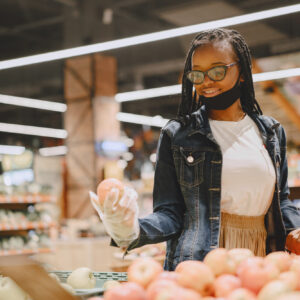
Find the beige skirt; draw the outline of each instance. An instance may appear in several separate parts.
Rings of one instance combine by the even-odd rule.
[[[247,248],[253,251],[256,256],[266,256],[266,238],[267,234],[264,223],[264,215],[260,216],[242,216],[225,213],[221,212],[221,228],[219,246],[220,247],[228,249],[237,248]]]

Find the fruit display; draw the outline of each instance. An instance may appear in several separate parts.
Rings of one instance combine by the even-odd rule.
[[[150,257],[140,257],[132,262],[128,270],[128,282],[109,287],[105,292],[103,298],[105,300],[199,300],[276,300],[300,300],[300,257],[296,255],[281,251],[271,253],[264,257],[255,256],[249,249],[235,249],[227,250],[223,248],[217,248],[208,253],[203,262],[199,261],[186,260],[178,264],[175,271],[164,271],[161,265],[154,259]],[[90,300],[102,299],[99,297]]]

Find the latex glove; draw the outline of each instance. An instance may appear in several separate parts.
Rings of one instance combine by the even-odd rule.
[[[122,197],[119,197],[119,190],[114,188],[108,193],[104,201],[103,206],[103,210],[100,209],[98,197],[96,194],[90,191],[90,199],[93,206],[98,213],[100,218],[102,221],[107,232],[113,239],[119,247],[126,247],[134,240],[139,236],[140,230],[138,219],[138,215],[137,194],[135,190],[129,187],[125,187]]]

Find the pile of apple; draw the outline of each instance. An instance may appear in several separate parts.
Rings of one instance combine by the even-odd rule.
[[[235,249],[227,250],[223,248],[219,248],[213,250],[207,254],[203,262],[197,261],[186,261],[179,263],[175,270],[171,272],[163,271],[162,266],[152,258],[139,258],[132,263],[128,270],[128,282],[107,289],[104,295],[104,300],[211,300],[215,299],[238,300],[300,300],[300,256],[283,252],[274,252],[269,254],[265,257],[256,257],[249,249]],[[92,299],[102,299],[99,296]]]

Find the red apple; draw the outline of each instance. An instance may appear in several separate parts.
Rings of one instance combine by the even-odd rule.
[[[300,284],[300,278],[296,272],[292,271],[286,271],[288,272],[283,272],[279,274],[278,280],[279,280],[286,283],[292,290],[296,290],[297,289],[299,284]]]
[[[180,287],[172,280],[164,279],[157,279],[152,282],[149,285],[146,291],[148,300],[156,300],[159,294],[163,294],[162,292],[165,291],[164,293],[165,295],[169,293],[170,295],[172,292],[172,291]]]
[[[258,295],[258,300],[268,300],[273,299],[280,295],[288,292],[291,291],[290,287],[285,283],[279,280],[275,280],[266,284],[260,291]]]
[[[210,267],[210,268],[216,277],[222,274],[234,274],[235,272],[235,263],[232,258],[228,255],[228,250],[227,250],[223,248],[218,248],[209,252],[205,257],[203,262],[208,266]]]
[[[234,290],[241,287],[241,280],[237,277],[233,275],[229,274],[223,274],[216,278],[216,279],[214,283],[215,296],[218,297],[226,297]]]
[[[200,300],[204,299],[200,296],[200,294],[193,290],[184,288],[180,288],[179,291],[179,299],[182,300]]]
[[[128,281],[137,283],[143,287],[146,288],[162,271],[163,273],[163,269],[160,263],[158,263],[155,259],[147,257],[142,257],[144,258],[139,258],[133,261],[133,262],[129,267],[127,273],[128,277]]]
[[[102,181],[98,184],[97,191],[98,198],[101,210],[102,209],[103,209],[104,202],[106,197],[108,193],[112,188],[116,188],[119,189],[120,192],[119,197],[121,197],[123,195],[124,191],[124,184],[120,181],[117,179],[113,178],[109,178]]]
[[[246,288],[257,294],[262,287],[266,284],[272,280],[276,279],[279,275],[279,270],[274,264],[264,260],[262,257],[250,257],[241,263],[238,268],[237,273],[238,277],[240,278],[242,283],[242,287]]]
[[[139,285],[133,282],[126,282],[109,290],[104,293],[104,299],[107,300],[146,300],[146,293],[143,288]]]
[[[296,273],[298,278],[298,283],[296,289],[296,290],[300,290],[300,256],[292,255],[291,256],[291,260],[292,260],[290,268],[290,271],[292,271]]]
[[[256,295],[247,289],[243,288],[238,288],[240,289],[237,289],[232,292],[227,296],[226,300],[256,300]]]
[[[291,258],[289,254],[283,251],[277,251],[275,252],[269,253],[265,258],[265,260],[275,264],[278,268],[280,272],[283,272],[289,270],[291,263]]]
[[[292,292],[291,292],[280,295],[278,298],[276,296],[276,300],[299,300],[300,298],[300,292],[296,291]]]
[[[178,275],[179,277],[178,273],[177,273],[173,271],[164,271],[160,273],[156,278],[156,280],[164,280],[162,279],[170,280],[176,282],[178,282]]]
[[[228,250],[228,256],[233,260],[234,264],[235,274],[240,263],[250,257],[254,257],[254,253],[249,249],[245,248],[235,248]]]
[[[179,275],[178,281],[181,286],[192,289],[204,296],[212,295],[213,291],[214,274],[208,266],[202,262],[198,261],[187,260],[179,263],[175,270]]]

